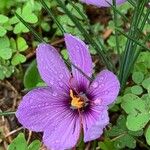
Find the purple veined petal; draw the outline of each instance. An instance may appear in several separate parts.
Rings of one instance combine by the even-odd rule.
[[[40,74],[42,78],[46,83],[49,86],[54,88],[52,89],[58,90],[56,91],[60,93],[64,93],[64,94],[69,92],[69,85],[70,73],[64,62],[55,48],[47,44],[40,44],[37,49],[36,53],[38,69]]]
[[[87,75],[90,77],[92,74],[92,60],[89,52],[88,47],[85,43],[78,38],[69,34],[65,34],[65,41],[66,45],[69,55],[70,61],[80,69]],[[72,73],[74,78],[77,82],[77,86],[78,84],[77,90],[84,90],[88,87],[89,83],[89,80],[82,75],[77,69],[72,66]]]
[[[97,139],[98,138],[102,135],[103,131],[103,130],[109,122],[108,112],[107,109],[109,109],[105,106],[98,106],[94,105],[96,106],[91,106],[90,111],[89,109],[87,113],[86,111],[83,115],[82,121],[83,121],[84,138],[84,142],[85,142]]]
[[[51,118],[50,118],[55,112],[59,112],[59,116],[62,112],[61,111],[62,109],[67,107],[68,105],[68,98],[58,94],[56,92],[52,91],[52,89],[48,87],[44,87],[42,88],[38,88],[31,91],[26,94],[20,104],[16,113],[16,116],[18,120],[23,126],[24,127],[30,129],[28,130],[37,131],[43,131],[47,125],[49,126],[48,122],[49,122]]]
[[[57,120],[56,118],[49,123],[49,127],[45,129],[43,139],[44,143],[47,147],[48,149],[57,150],[64,150],[73,148],[77,143],[79,139],[80,135],[81,127],[81,121],[79,117],[78,113],[73,112],[73,110],[64,110],[58,118]]]
[[[98,7],[110,7],[109,3],[111,3],[112,4],[113,1],[112,0],[81,0],[83,2],[87,4],[91,4],[91,5],[94,5]],[[118,5],[121,4],[127,1],[126,0],[116,0],[116,3]],[[108,3],[108,2],[110,2]]]
[[[91,84],[88,90],[88,94],[89,94],[91,100],[95,101],[96,104],[98,104],[98,103],[102,105],[108,105],[115,101],[119,92],[120,88],[120,85],[119,80],[118,80],[116,75],[111,72],[107,70],[104,70],[102,71],[97,75],[95,79]]]

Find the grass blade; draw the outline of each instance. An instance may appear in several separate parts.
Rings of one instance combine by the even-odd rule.
[[[114,10],[116,7],[116,0],[113,0],[113,6],[114,6],[113,12],[114,16],[113,19],[115,27],[115,35],[116,46],[117,52],[119,56],[119,65],[120,63],[120,56],[119,43],[119,35],[117,30],[116,29],[117,27],[118,29],[118,25],[117,21],[118,19],[116,11],[114,11]]]
[[[46,43],[46,41],[35,31],[31,25],[24,20],[21,16],[16,13],[15,12],[16,17],[30,30],[28,31],[32,31],[31,32],[36,39],[41,43]]]
[[[45,10],[47,11],[50,16],[56,24],[62,33],[63,35],[65,32],[65,31],[61,24],[59,22],[53,14],[50,9],[46,4],[44,1],[45,0],[40,0],[40,2]]]
[[[143,0],[142,2],[139,0],[138,0],[135,8],[133,18],[130,29],[128,35],[128,37],[133,37],[132,38],[128,38],[127,42],[126,43],[125,49],[121,60],[121,64],[120,68],[119,77],[121,84],[122,89],[125,86],[127,79],[130,74],[131,68],[132,68],[131,63],[133,66],[133,62],[135,62],[134,58],[135,59],[136,58],[135,55],[139,53],[135,53],[137,52],[137,48],[138,44],[137,41],[135,44],[135,40],[133,42],[133,38],[134,39],[137,39],[136,42],[139,38],[139,30],[142,31],[143,29],[143,27],[139,27],[141,23],[142,17],[144,11],[146,0]]]
[[[15,115],[16,112],[0,112],[0,116],[6,116],[11,115]]]
[[[71,0],[68,0],[70,4],[75,8],[73,9],[77,9],[76,10],[85,21],[87,20],[87,18],[80,10]],[[87,21],[87,23],[88,23],[88,22]]]
[[[133,42],[145,49],[149,51],[150,51],[150,48],[149,50],[146,46],[145,48],[145,45],[141,43],[137,40],[133,38],[121,31],[122,30],[117,29],[117,31],[118,31],[128,39],[132,40]]]

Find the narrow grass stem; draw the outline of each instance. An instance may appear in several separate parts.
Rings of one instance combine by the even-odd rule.
[[[115,34],[116,46],[117,52],[119,56],[119,65],[120,63],[120,56],[119,43],[119,35],[117,30],[116,30],[118,27],[118,22],[117,24],[118,19],[116,11],[113,9],[114,18],[113,19],[115,27]],[[113,5],[115,9],[116,7],[116,0],[113,0]]]
[[[15,112],[0,112],[0,116],[4,116],[15,115]]]
[[[125,48],[121,61],[119,76],[119,77],[121,84],[121,86],[122,90],[125,85],[128,77],[130,73],[132,67],[131,64],[133,65],[133,62],[136,62],[133,60],[137,49],[137,44],[132,40],[128,38],[128,40],[127,40]],[[138,28],[141,22],[141,18],[144,10],[145,2],[146,1],[142,1],[138,0],[137,5],[136,5],[133,17],[133,21],[132,21],[130,30],[128,34],[129,37],[136,38],[137,40],[139,39]],[[141,28],[140,29],[141,31]]]

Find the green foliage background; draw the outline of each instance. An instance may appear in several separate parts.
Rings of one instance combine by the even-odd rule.
[[[40,1],[36,0],[1,0],[0,3],[0,80],[5,80],[14,76],[23,82],[25,90],[30,90],[33,88],[40,86],[45,86],[38,73],[35,57],[29,58],[29,54],[34,52],[39,42],[35,39],[27,27],[15,16],[15,12],[23,18],[28,23],[33,26],[36,31],[43,37],[46,42],[52,43],[63,37],[63,35],[60,29],[54,21],[42,7]],[[130,77],[128,81],[117,100],[116,103],[110,106],[110,111],[112,115],[117,115],[116,121],[111,122],[108,128],[104,133],[104,139],[101,141],[97,141],[97,148],[104,150],[135,149],[138,144],[143,148],[149,149],[150,141],[150,52],[143,47],[138,47],[140,50],[140,54],[132,69]],[[109,56],[114,56],[118,59],[118,54],[116,46],[115,26],[113,19],[113,9],[108,9],[110,19],[108,21],[106,25],[99,23],[101,22],[92,23],[86,13],[87,6],[77,2],[73,4],[78,7],[82,14],[82,15],[69,3],[66,1],[66,7],[78,20],[90,36],[91,35],[99,39],[104,46],[106,51],[104,52]],[[84,40],[86,39],[81,33],[72,20],[68,16],[55,0],[45,0],[46,4],[50,8],[65,31],[79,37]],[[40,141],[35,140],[28,146],[23,133],[20,133],[9,146],[8,150],[38,150],[41,144]],[[124,15],[129,21],[134,10],[132,5],[126,2],[125,4],[117,7],[117,8],[123,16],[118,16],[117,23],[117,27],[126,32],[130,26],[130,22],[125,22]],[[128,38],[119,32],[118,32],[120,55],[124,52],[126,42]],[[68,60],[68,55],[65,47],[61,44],[61,49],[60,53],[65,60]],[[98,52],[90,45],[90,51],[95,61],[97,58]],[[147,22],[142,33],[146,35],[150,33],[150,24]],[[110,36],[105,39],[101,38],[105,30],[111,30],[112,32]],[[83,149],[84,144],[81,140],[81,144],[78,145],[78,149]],[[95,74],[102,69],[95,66]],[[143,36],[139,42],[144,43],[145,39]],[[144,9],[145,14],[147,9]],[[146,41],[149,41],[149,37]]]

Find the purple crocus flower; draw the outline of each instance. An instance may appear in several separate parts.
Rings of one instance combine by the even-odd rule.
[[[25,95],[17,110],[16,115],[20,123],[26,128],[30,130],[40,132],[44,132],[43,140],[48,149],[60,150],[69,149],[76,145],[82,132],[84,133],[84,142],[90,141],[99,138],[102,134],[104,129],[109,122],[108,111],[108,105],[112,103],[116,98],[118,94],[120,86],[119,82],[116,76],[111,72],[107,70],[104,70],[98,74],[92,83],[75,68],[72,65],[72,72],[70,72],[63,61],[63,60],[55,48],[47,44],[40,44],[38,47],[36,52],[38,68],[40,75],[47,85],[47,87],[43,87],[35,89],[31,91]],[[69,53],[70,61],[74,64],[90,77],[91,77],[92,73],[92,62],[90,54],[88,50],[88,46],[84,42],[77,38],[69,34],[65,34],[65,42]]]
[[[81,0],[83,2],[87,4],[91,4],[91,5],[94,5],[98,7],[110,7],[110,4],[113,4],[113,0]],[[126,2],[126,0],[116,0],[116,3],[118,5],[123,3]],[[110,3],[110,4],[109,3]]]

